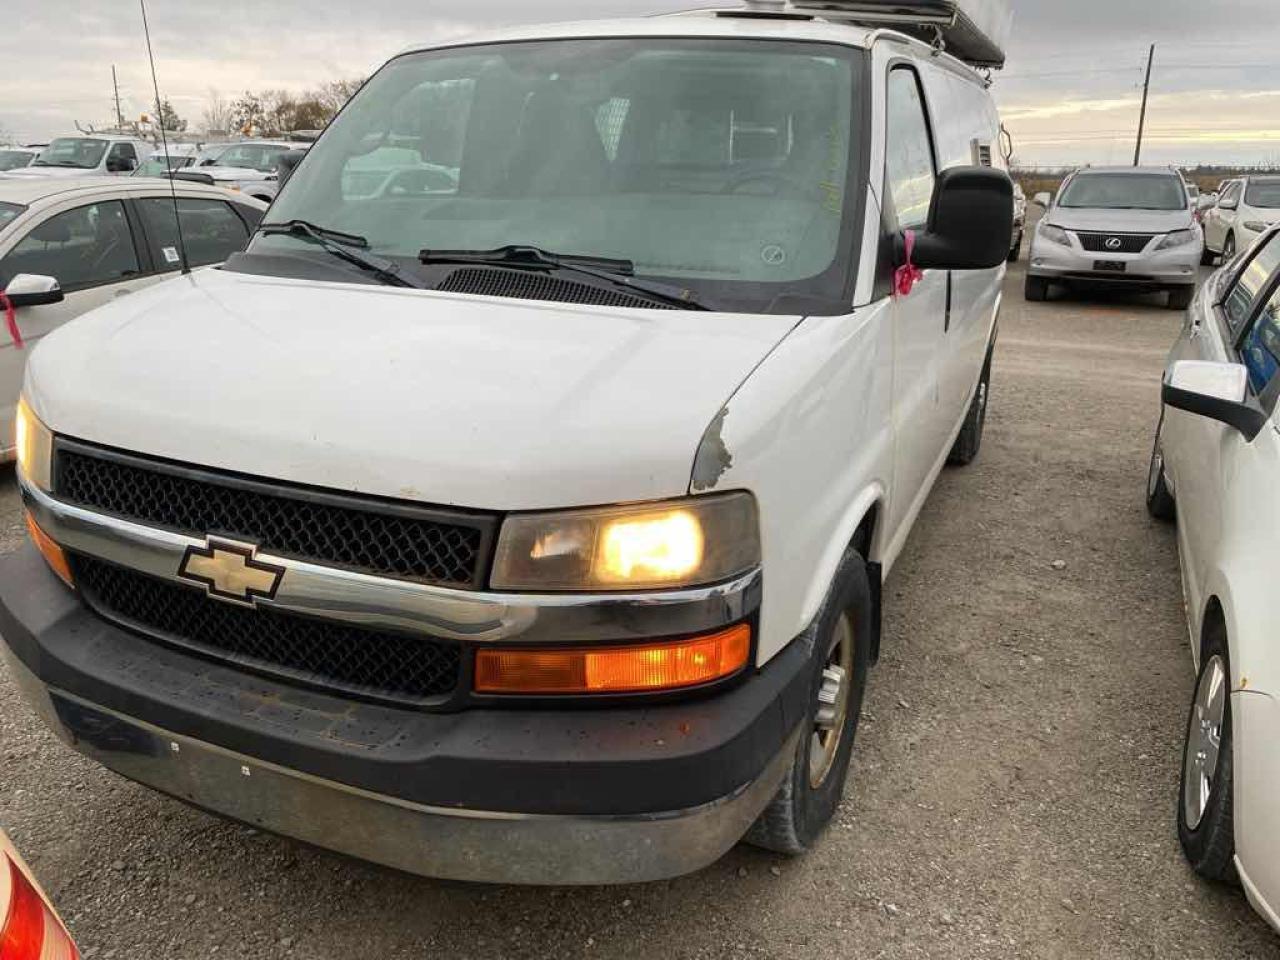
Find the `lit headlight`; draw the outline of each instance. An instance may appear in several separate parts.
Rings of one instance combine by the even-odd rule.
[[[511,516],[502,524],[492,581],[494,589],[548,591],[573,590],[639,590],[700,585],[726,580],[753,569],[761,560],[755,500],[746,493],[698,497],[660,503]]]
[[[1054,225],[1041,222],[1039,229],[1040,236],[1047,241],[1053,243],[1065,246],[1070,246],[1070,240],[1069,235],[1066,230]]]
[[[16,408],[15,425],[15,442],[18,465],[26,479],[40,489],[47,491],[51,489],[52,455],[52,435],[48,428],[35,416],[25,399],[21,398]]]
[[[1158,245],[1157,250],[1164,250],[1178,248],[1195,242],[1197,238],[1197,232],[1190,229],[1185,229],[1172,232],[1166,236],[1164,240]]]

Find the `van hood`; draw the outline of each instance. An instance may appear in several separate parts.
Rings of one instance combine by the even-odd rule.
[[[102,172],[96,168],[88,169],[82,168],[45,166],[30,166],[6,172],[7,176],[15,178],[31,178],[35,179],[54,178],[80,178],[102,176]]]
[[[1192,215],[1189,209],[1169,211],[1159,210],[1073,208],[1055,207],[1047,219],[1049,224],[1073,231],[1159,234],[1190,228],[1193,223]]]
[[[215,180],[224,181],[248,181],[267,180],[273,175],[253,168],[217,166],[183,168],[189,171],[208,175]]]
[[[26,392],[37,414],[58,434],[173,460],[299,483],[439,504],[495,510],[533,509],[653,499],[687,494],[693,460],[704,431],[743,380],[799,320],[795,317],[593,307],[462,296],[400,288],[251,276],[213,269],[166,281],[92,312],[46,337],[29,358]]]

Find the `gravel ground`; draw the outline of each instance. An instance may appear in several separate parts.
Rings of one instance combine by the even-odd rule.
[[[1021,268],[1010,273],[985,448],[973,468],[945,472],[888,584],[885,656],[870,681],[866,712],[843,808],[820,847],[803,860],[785,860],[743,847],[694,877],[644,886],[604,889],[521,889],[434,882],[393,873],[214,819],[126,782],[69,753],[39,726],[0,667],[0,819],[56,899],[89,958],[457,958],[538,957],[1235,958],[1280,956],[1279,944],[1237,892],[1206,888],[1183,866],[1174,821],[1182,726],[1192,684],[1172,532],[1146,520],[1142,497],[1162,360],[1180,321],[1154,297],[1024,304]],[[17,499],[6,476],[0,503],[1,548],[13,549],[20,535]]]

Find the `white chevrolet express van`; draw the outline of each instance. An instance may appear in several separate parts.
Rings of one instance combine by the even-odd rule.
[[[940,470],[978,453],[1012,217],[1012,187],[997,150],[998,117],[979,72],[934,45],[876,25],[878,5],[861,2],[842,12],[772,4],[664,18],[538,27],[407,51],[378,71],[301,162],[243,255],[99,309],[47,338],[30,358],[20,425],[20,479],[33,545],[7,561],[0,583],[0,648],[36,710],[71,746],[121,774],[212,812],[421,874],[486,881],[597,883],[670,877],[709,864],[742,838],[794,854],[814,844],[842,794],[869,668],[878,658],[881,586]],[[932,0],[921,23],[896,22],[990,65],[999,55],[968,13]],[[372,190],[343,175],[389,145],[422,157]],[[457,170],[456,178],[423,177],[423,167]]]

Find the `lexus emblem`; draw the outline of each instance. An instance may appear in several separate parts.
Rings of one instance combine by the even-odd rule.
[[[1121,249],[1123,242],[1119,237],[1110,237],[1105,242],[1105,247],[1109,250],[1113,250],[1113,251]]]
[[[210,597],[230,602],[253,605],[260,599],[271,599],[275,596],[285,572],[283,567],[257,560],[255,545],[210,537],[203,546],[188,546],[178,571],[179,578],[203,585]]]

